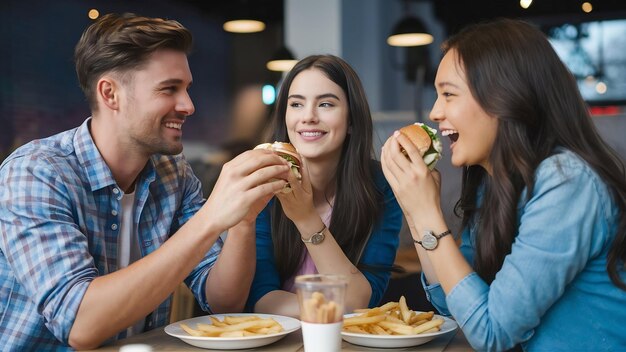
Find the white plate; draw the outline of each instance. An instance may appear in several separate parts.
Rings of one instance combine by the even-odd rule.
[[[267,345],[277,341],[284,337],[288,334],[300,328],[300,321],[294,318],[276,315],[266,314],[236,313],[219,314],[203,316],[184,320],[171,324],[165,327],[165,332],[170,335],[176,337],[189,344],[198,347],[210,349],[240,349],[253,348]],[[223,320],[225,316],[249,316],[251,315],[257,316],[261,318],[272,318],[282,325],[284,330],[278,333],[258,336],[238,337],[201,337],[191,336],[179,326],[182,322],[195,329],[197,323],[211,324],[210,316]]]
[[[378,348],[399,348],[415,346],[427,343],[437,337],[451,333],[456,330],[458,326],[456,322],[449,318],[437,315],[435,315],[434,318],[443,318],[444,322],[440,331],[431,333],[426,333],[414,335],[381,335],[363,334],[341,331],[343,340],[356,345]],[[358,314],[348,314],[343,317],[350,317]]]

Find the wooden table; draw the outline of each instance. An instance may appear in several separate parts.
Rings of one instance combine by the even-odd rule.
[[[219,350],[203,349],[189,345],[177,338],[170,336],[165,333],[163,328],[159,328],[154,330],[119,341],[111,345],[105,346],[93,351],[96,352],[117,352],[121,346],[129,344],[147,344],[155,351],[225,351]],[[408,348],[394,349],[384,349],[387,351],[410,351],[433,352],[449,352],[472,351],[460,328],[452,335],[439,337],[423,345]],[[300,329],[288,335],[284,338],[272,344],[255,349],[239,350],[234,351],[266,351],[289,352],[303,352],[304,350]],[[375,349],[354,345],[343,341],[342,346],[342,351],[360,352],[361,351],[374,351]]]

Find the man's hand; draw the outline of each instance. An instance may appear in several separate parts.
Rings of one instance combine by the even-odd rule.
[[[286,185],[289,172],[288,163],[282,158],[267,150],[251,150],[241,154],[224,165],[214,188],[202,210],[215,222],[219,231],[223,231],[237,224],[242,220],[252,222],[276,192],[280,191]]]

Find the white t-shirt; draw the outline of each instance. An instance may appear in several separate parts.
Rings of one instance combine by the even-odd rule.
[[[121,201],[121,215],[120,228],[118,240],[118,268],[120,269],[128,266],[141,258],[141,254],[140,250],[134,221],[135,197],[135,192],[123,195]],[[144,317],[127,329],[127,336],[131,336],[143,332],[145,321],[145,317]]]

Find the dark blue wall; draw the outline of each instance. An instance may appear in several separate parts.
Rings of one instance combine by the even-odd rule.
[[[210,144],[218,144],[222,142],[230,89],[229,84],[231,41],[221,27],[222,22],[172,1],[162,0],[158,1],[138,0],[131,1],[111,0],[82,1],[78,0],[43,1],[25,0],[1,0],[0,8],[0,161],[10,149],[34,139],[48,136],[79,125],[90,113],[77,81],[73,63],[73,49],[83,30],[92,22],[87,16],[89,9],[96,8],[103,14],[111,12],[132,12],[143,15],[176,19],[194,33],[194,51],[189,58],[194,81],[191,94],[197,110],[185,126],[185,139],[201,141]]]

